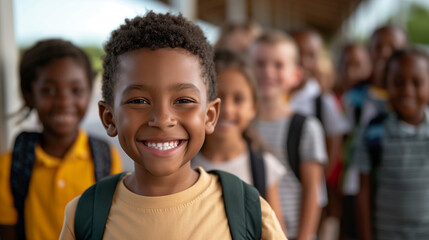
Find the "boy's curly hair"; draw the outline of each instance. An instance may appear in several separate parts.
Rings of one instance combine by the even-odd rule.
[[[117,29],[113,31],[110,38],[105,45],[104,48],[106,55],[103,62],[103,67],[104,71],[103,76],[102,92],[103,98],[109,106],[113,104],[113,90],[115,85],[118,68],[118,59],[120,55],[137,49],[146,48],[153,50],[164,48],[180,48],[185,50],[198,57],[200,62],[202,79],[203,77],[208,91],[207,95],[209,100],[215,99],[216,95],[216,85],[215,72],[213,60],[213,51],[212,47],[208,42],[201,29],[193,23],[187,20],[181,15],[175,16],[169,13],[165,14],[157,14],[151,11],[143,17],[139,16],[132,19],[126,19],[124,24]]]

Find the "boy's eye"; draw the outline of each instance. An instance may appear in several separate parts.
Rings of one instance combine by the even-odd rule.
[[[142,98],[138,99],[134,99],[127,101],[127,104],[149,104],[149,102],[145,99],[141,99]]]
[[[245,99],[241,96],[235,96],[234,98],[234,102],[238,104],[241,104],[244,100]]]
[[[41,93],[44,95],[54,96],[56,93],[56,92],[55,88],[51,87],[45,87],[41,89]]]
[[[82,94],[86,91],[84,90],[86,89],[82,88],[78,87],[80,88],[73,88],[72,91],[74,95],[84,95]]]
[[[186,98],[182,98],[177,100],[176,99],[176,103],[183,104],[191,103],[195,103],[195,101],[191,99]]]

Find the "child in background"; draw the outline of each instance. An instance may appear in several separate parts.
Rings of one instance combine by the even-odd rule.
[[[286,239],[273,211],[265,200],[259,197],[257,190],[243,182],[236,177],[225,172],[207,173],[202,168],[192,169],[190,161],[199,151],[204,142],[206,134],[212,134],[219,115],[220,102],[216,94],[216,80],[213,59],[213,50],[200,28],[180,15],[148,13],[144,16],[125,20],[124,24],[114,31],[105,46],[106,56],[103,63],[103,101],[99,101],[100,115],[107,134],[112,137],[118,136],[121,146],[134,161],[134,172],[117,175],[99,182],[68,204],[65,215],[65,221],[60,239],[72,239],[90,235],[97,239],[134,239],[138,238],[153,239]],[[98,189],[106,190],[101,193]]]
[[[342,187],[343,202],[342,200],[341,236],[345,239],[357,239],[355,209],[355,199],[358,192],[358,185],[357,177],[352,176],[358,176],[358,171],[352,164],[352,147],[355,135],[357,131],[357,124],[360,116],[358,112],[361,108],[366,96],[367,86],[367,82],[371,73],[371,63],[368,51],[364,46],[357,43],[353,43],[345,45],[340,54],[338,68],[339,75],[336,87],[336,92],[338,99],[342,99],[343,107],[351,127],[350,133],[346,135],[343,156],[344,164]]]
[[[201,166],[206,170],[217,169],[232,173],[247,183],[253,185],[257,188],[262,196],[266,199],[277,215],[280,223],[283,223],[282,213],[278,191],[278,183],[285,173],[285,169],[281,163],[271,154],[263,150],[262,143],[253,122],[258,111],[259,97],[256,80],[254,78],[253,73],[245,59],[236,53],[229,50],[219,50],[215,52],[215,66],[217,75],[218,95],[222,102],[219,119],[213,134],[208,135],[200,152],[192,161],[192,167]]]
[[[256,38],[261,35],[262,29],[258,24],[254,23],[230,23],[222,28],[222,31],[219,39],[215,45],[215,49],[220,49],[225,48],[239,52],[241,54],[248,54],[249,47]]]
[[[355,86],[359,84],[368,80],[370,75],[372,71],[372,66],[368,50],[362,45],[358,43],[351,43],[344,46],[341,51],[339,58],[338,65],[338,76],[337,81],[334,88],[337,95],[341,96],[351,89]]]
[[[428,159],[429,139],[429,112],[427,105],[429,98],[429,55],[422,50],[407,48],[393,53],[386,65],[386,72],[385,79],[388,95],[388,102],[394,111],[384,115],[379,115],[370,122],[364,132],[364,136],[361,141],[357,143],[354,159],[361,173],[361,184],[358,199],[358,214],[360,239],[366,240],[373,239],[429,239],[429,210],[428,206],[429,198],[429,163]]]
[[[43,128],[42,133],[33,133],[23,132],[16,139],[13,151],[0,157],[0,233],[1,239],[58,239],[61,230],[65,207],[68,202],[80,194],[97,180],[111,173],[117,173],[121,171],[121,165],[119,155],[116,149],[97,139],[88,136],[85,131],[80,129],[79,125],[86,112],[90,97],[94,74],[87,56],[82,50],[67,41],[56,39],[51,39],[38,42],[32,47],[24,52],[20,64],[20,79],[21,93],[24,98],[27,115],[33,110],[37,111],[38,116]]]
[[[375,30],[370,39],[369,46],[369,50],[372,63],[372,68],[373,70],[369,81],[369,85],[367,95],[362,107],[362,112],[360,118],[359,123],[363,129],[370,120],[379,114],[386,112],[386,105],[387,93],[385,87],[385,83],[383,83],[383,77],[387,60],[394,51],[406,47],[408,40],[407,34],[399,27],[390,25],[386,25]]]
[[[296,42],[300,53],[300,63],[304,71],[303,82],[291,92],[289,104],[293,110],[304,115],[317,117],[321,122],[326,135],[326,146],[328,154],[328,163],[325,171],[328,189],[328,203],[326,211],[327,226],[322,222],[322,232],[324,228],[331,229],[326,231],[337,233],[339,228],[339,207],[341,203],[339,196],[339,181],[343,163],[342,155],[343,147],[343,136],[349,132],[350,127],[338,101],[331,92],[323,92],[321,82],[323,79],[319,63],[323,57],[323,41],[319,33],[311,29],[305,29],[295,32],[292,35]]]
[[[326,200],[326,193],[323,170],[327,159],[323,130],[319,121],[313,117],[304,117],[300,115],[295,115],[289,105],[284,103],[284,94],[289,92],[299,84],[302,78],[302,72],[298,63],[299,56],[297,48],[292,38],[281,32],[269,32],[257,39],[251,49],[251,54],[261,95],[260,111],[257,126],[262,137],[276,156],[288,170],[286,175],[280,182],[279,189],[282,205],[283,215],[289,239],[312,239],[316,236],[322,205]],[[294,119],[300,119],[302,130],[297,132],[291,125]],[[296,144],[295,147],[286,147],[289,143]],[[288,134],[295,131],[296,135]]]

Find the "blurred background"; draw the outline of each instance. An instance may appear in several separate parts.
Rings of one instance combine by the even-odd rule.
[[[125,19],[144,14],[148,11],[181,13],[188,18],[194,20],[203,30],[211,43],[215,44],[219,37],[222,27],[229,23],[239,23],[250,22],[259,24],[264,30],[274,28],[287,31],[304,27],[312,27],[320,32],[327,48],[335,59],[340,46],[348,41],[357,41],[365,44],[371,32],[381,24],[392,23],[400,26],[408,31],[411,41],[429,50],[429,0],[423,0],[228,0],[163,0],[157,1],[135,0],[8,0],[0,0],[0,7],[0,141],[0,153],[6,152],[10,148],[16,133],[27,128],[33,129],[39,127],[34,116],[19,126],[10,115],[17,111],[21,105],[17,74],[17,68],[22,50],[33,45],[38,40],[55,37],[69,40],[81,47],[90,55],[95,68],[100,74],[103,43],[108,39],[111,31],[119,26]],[[107,138],[98,116],[97,103],[100,99],[100,81],[99,76],[94,89],[92,104],[82,126],[92,134]],[[131,161],[125,160],[124,167],[128,170],[132,168]]]

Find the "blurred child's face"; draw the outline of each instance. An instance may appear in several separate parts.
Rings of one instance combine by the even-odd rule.
[[[321,52],[322,48],[322,44],[319,38],[309,33],[302,33],[295,36],[295,40],[298,46],[300,55],[300,64],[303,68],[304,72],[304,78],[307,79],[311,77],[315,77],[317,70],[317,65]]]
[[[405,47],[406,43],[406,38],[404,34],[398,30],[391,28],[387,28],[377,33],[371,40],[369,48],[371,58],[373,67],[374,83],[379,86],[383,86],[382,85],[381,81],[383,77],[385,66],[387,60],[391,55],[394,51]]]
[[[227,139],[231,136],[237,140],[237,136],[241,136],[243,132],[248,126],[250,122],[256,115],[256,103],[255,103],[252,89],[247,79],[239,70],[230,68],[232,69],[227,69],[217,74],[218,88],[218,95],[221,100],[221,107],[219,119],[213,136],[220,138]]]
[[[176,173],[181,170],[189,171],[189,160],[194,157],[201,147],[207,134],[212,133],[217,119],[220,102],[218,99],[211,102],[207,101],[207,89],[201,74],[199,59],[195,56],[183,50],[163,48],[158,50],[140,49],[126,53],[119,57],[118,72],[114,90],[114,101],[113,106],[107,106],[104,102],[100,102],[100,115],[107,132],[112,137],[118,135],[119,142],[126,153],[135,161],[136,171],[138,169],[149,175],[156,176],[168,176]]]
[[[427,60],[419,56],[408,54],[390,63],[390,69],[387,75],[387,86],[390,102],[396,113],[398,114],[399,118],[408,123],[416,125],[423,121],[425,108],[429,99],[429,64]]]
[[[361,47],[354,46],[349,48],[348,48],[345,54],[344,61],[342,64],[340,71],[342,76],[342,80],[345,81],[345,88],[348,89],[357,83],[368,79],[371,69],[371,65],[370,60],[368,54],[365,49]]]
[[[290,92],[292,88],[296,87],[299,83],[301,79],[301,72],[296,63],[296,53],[294,48],[290,44],[286,43],[269,44],[267,43],[258,43],[251,48],[251,53],[255,71],[262,98],[276,98],[278,97],[283,98],[286,93]]]
[[[37,79],[32,83],[32,94],[25,96],[27,105],[34,108],[37,112],[45,133],[53,134],[60,137],[73,135],[77,134],[80,122],[83,118],[86,112],[90,99],[91,89],[84,68],[73,59],[69,57],[57,59],[53,60],[45,67],[38,71]]]

